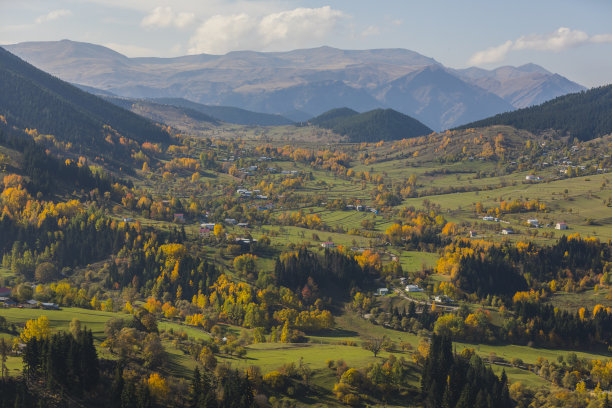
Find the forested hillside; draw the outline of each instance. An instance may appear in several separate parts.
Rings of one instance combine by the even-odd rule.
[[[382,140],[396,140],[421,136],[431,133],[432,130],[417,120],[394,110],[390,109],[378,109],[360,114],[348,108],[332,110],[312,119],[310,122],[324,128],[332,130],[339,134],[348,136],[350,142],[376,142]]]
[[[11,125],[32,130],[33,133],[52,136],[55,142],[62,143],[62,149],[123,161],[130,157],[129,143],[158,142],[165,144],[170,142],[170,135],[150,121],[116,106],[39,70],[0,48],[0,113]]]
[[[459,129],[497,125],[509,125],[519,129],[524,129],[534,133],[550,130],[558,131],[562,134],[584,141],[589,140],[612,133],[612,84],[577,93],[562,96],[537,106],[521,109],[516,111],[499,114],[489,118],[463,125]]]

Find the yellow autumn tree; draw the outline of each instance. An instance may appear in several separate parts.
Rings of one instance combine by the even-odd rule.
[[[31,339],[35,338],[38,340],[47,339],[49,336],[50,330],[48,317],[44,315],[36,319],[28,320],[24,329],[20,335],[21,340],[26,343]]]
[[[147,384],[150,392],[156,399],[161,400],[165,400],[169,392],[169,387],[165,379],[157,373],[152,373],[147,380]]]

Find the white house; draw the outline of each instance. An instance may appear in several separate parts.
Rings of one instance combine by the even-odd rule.
[[[555,229],[560,230],[565,230],[569,229],[568,224],[564,222],[563,222],[556,223],[555,228]]]
[[[509,228],[504,228],[506,229],[502,229],[501,234],[504,235],[509,235],[514,234],[514,231],[513,230]]]
[[[388,288],[378,288],[376,291],[376,296],[383,296],[389,294],[389,292]]]
[[[410,284],[406,286],[405,289],[406,292],[423,292],[424,290],[417,285],[414,285]]]
[[[539,221],[536,219],[528,219],[526,223],[533,227],[539,227]]]
[[[335,248],[336,246],[334,242],[328,241],[329,242],[325,242],[321,243],[321,247],[326,248]]]

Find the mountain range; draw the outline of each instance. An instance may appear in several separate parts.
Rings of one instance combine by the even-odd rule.
[[[533,64],[489,70],[471,68],[459,70],[447,68],[432,58],[404,49],[344,50],[327,47],[280,52],[260,52],[242,51],[219,55],[200,54],[173,58],[129,58],[108,48],[99,45],[63,40],[55,42],[31,42],[4,46],[8,50],[41,69],[66,81],[91,87],[123,97],[138,98],[182,98],[203,104],[232,106],[269,114],[278,114],[295,121],[304,120],[338,107],[345,106],[360,112],[381,108],[390,108],[415,118],[435,130],[444,130],[496,114],[537,104],[568,93],[584,90],[582,86]]]

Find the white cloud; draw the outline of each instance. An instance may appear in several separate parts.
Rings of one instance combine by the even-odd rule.
[[[40,16],[35,20],[37,24],[41,24],[46,22],[55,20],[59,18],[64,17],[71,16],[72,12],[70,10],[64,9],[57,9],[59,10],[54,10],[45,15]]]
[[[344,17],[343,13],[328,6],[318,8],[297,8],[293,10],[277,12],[258,17],[244,13],[227,15],[216,15],[205,20],[199,27],[190,40],[189,54],[205,53],[220,54],[233,50],[246,49],[257,50],[294,48],[312,45],[323,39],[337,27],[339,21]]]
[[[530,50],[547,51],[559,51],[580,46],[591,43],[612,43],[612,34],[601,34],[590,36],[585,32],[578,30],[574,30],[564,27],[562,27],[551,33],[545,34],[532,34],[520,37],[514,41],[509,40],[502,44],[476,53],[470,58],[469,64],[474,65],[480,65],[499,62],[504,60],[508,53],[512,51]]]
[[[165,6],[167,7],[160,6],[151,11],[141,22],[141,26],[149,28],[154,27],[168,27],[173,26],[179,28],[184,28],[192,24],[195,20],[195,13],[183,12],[175,13],[170,6]]]
[[[589,41],[589,36],[584,32],[577,30],[572,30],[566,27],[562,27],[551,33],[542,35],[534,34],[521,37],[515,41],[512,50],[534,50],[559,51],[580,45]]]
[[[380,31],[378,27],[376,26],[370,25],[362,32],[362,36],[364,37],[371,36],[379,35],[380,33]]]
[[[476,53],[470,58],[469,63],[472,65],[480,65],[490,63],[498,62],[503,60],[508,52],[510,51],[513,45],[513,41],[510,40],[496,47],[491,47],[485,50]]]

